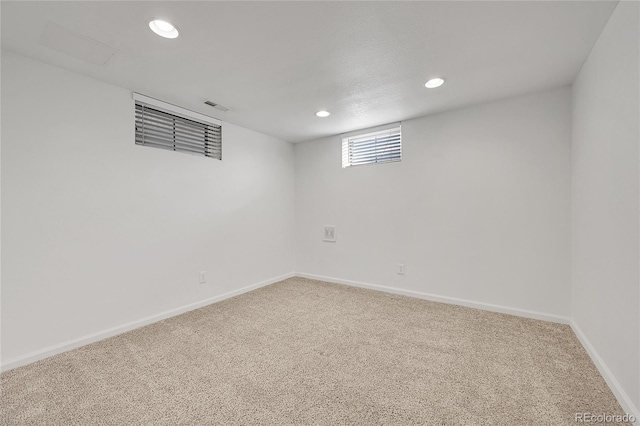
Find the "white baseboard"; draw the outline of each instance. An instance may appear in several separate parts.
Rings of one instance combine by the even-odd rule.
[[[572,318],[570,325],[574,332],[594,363],[601,375],[605,380],[625,412],[636,417],[636,422],[640,423],[640,410],[635,405],[621,386],[617,380],[578,325],[577,325]]]
[[[0,371],[7,371],[25,365],[95,342],[174,316],[251,291],[295,276],[293,272],[276,277],[216,296],[170,310],[135,321],[87,335],[61,343],[57,345],[47,347],[10,360],[0,364]]]
[[[299,272],[296,272],[295,276],[351,286],[370,289],[401,295],[407,296],[444,303],[457,305],[523,317],[563,324],[570,324],[570,318],[557,315],[521,309],[507,307],[445,296],[436,295],[417,291],[360,282]]]

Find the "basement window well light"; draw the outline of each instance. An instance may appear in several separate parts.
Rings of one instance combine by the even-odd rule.
[[[342,139],[342,168],[360,165],[372,164],[401,161],[402,156],[401,127],[400,125],[384,130],[350,136]]]
[[[179,37],[179,32],[177,28],[172,24],[166,21],[158,19],[153,19],[149,21],[149,27],[153,32],[162,37],[172,39]]]

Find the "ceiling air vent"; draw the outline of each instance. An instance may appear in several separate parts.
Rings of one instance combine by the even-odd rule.
[[[208,105],[224,112],[230,111],[229,110],[232,108],[227,107],[217,103],[210,101],[207,101],[203,102],[207,105]]]

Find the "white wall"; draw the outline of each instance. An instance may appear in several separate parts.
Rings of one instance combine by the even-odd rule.
[[[134,145],[134,104],[129,91],[9,53],[2,53],[2,360],[5,364],[35,351],[163,312],[292,272],[294,268],[294,178],[292,145],[224,122],[223,161]],[[198,271],[208,271],[208,285],[198,285]]]
[[[296,145],[296,272],[444,296],[568,317],[570,308],[570,88],[560,89],[471,107],[403,122],[403,161],[398,163],[341,168],[341,138],[332,137]],[[337,243],[322,242],[322,224],[337,226]],[[396,275],[396,263],[406,263],[406,276]]]
[[[640,139],[639,122],[640,113],[639,104],[639,47],[638,2],[625,2],[619,3],[573,85],[572,198],[572,283],[572,319],[619,385],[618,396],[621,389],[638,410],[640,406],[640,340],[639,217],[639,143]]]

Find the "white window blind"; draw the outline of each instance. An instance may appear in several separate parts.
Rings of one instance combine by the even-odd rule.
[[[389,129],[342,138],[342,168],[360,165],[400,161],[402,156],[401,137],[401,127],[400,126]]]
[[[159,107],[139,99],[135,100],[135,144],[170,150],[222,160],[222,132],[221,125],[185,116],[175,111],[180,108],[174,107],[172,109]]]

